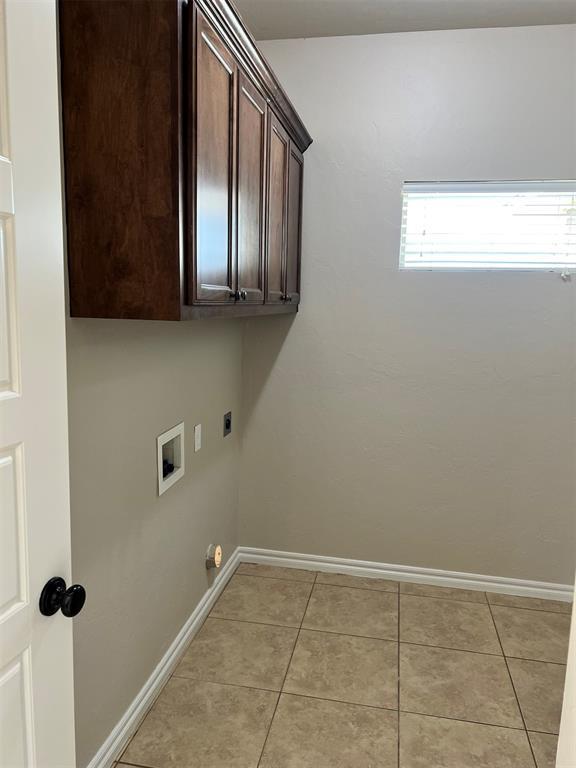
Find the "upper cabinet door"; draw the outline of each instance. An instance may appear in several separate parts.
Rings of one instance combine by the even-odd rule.
[[[266,303],[283,303],[285,298],[287,213],[288,173],[288,163],[290,143],[288,135],[274,114],[269,111],[268,174],[267,254]]]
[[[303,157],[299,150],[291,142],[290,149],[288,176],[288,202],[287,225],[286,268],[286,301],[299,304],[300,298],[300,274],[301,252],[302,206],[303,166]]]
[[[238,167],[237,242],[238,264],[238,285],[240,301],[248,303],[264,303],[264,236],[266,153],[266,99],[241,71],[239,77],[238,104]]]
[[[195,108],[193,112],[191,144],[196,170],[195,198],[192,202],[194,247],[193,251],[194,267],[189,278],[189,296],[193,296],[193,303],[210,304],[235,302],[236,284],[235,221],[235,131],[237,66],[233,56],[203,15],[198,10],[196,24],[196,64],[194,72],[195,96]]]

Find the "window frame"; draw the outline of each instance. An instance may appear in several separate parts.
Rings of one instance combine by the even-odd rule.
[[[556,180],[532,179],[528,180],[510,180],[500,181],[490,180],[474,181],[470,180],[454,181],[403,181],[401,193],[402,204],[401,213],[401,225],[398,269],[402,272],[473,273],[495,272],[500,273],[556,274],[565,277],[576,272],[576,249],[573,262],[563,264],[541,265],[516,265],[512,263],[508,266],[494,266],[494,263],[478,264],[467,266],[461,263],[454,265],[426,264],[419,267],[416,261],[406,262],[405,243],[409,200],[408,195],[420,193],[430,195],[437,193],[464,195],[468,193],[484,194],[492,192],[498,194],[528,193],[532,187],[535,193],[572,193],[576,201],[576,179]],[[576,220],[574,225],[576,234]]]

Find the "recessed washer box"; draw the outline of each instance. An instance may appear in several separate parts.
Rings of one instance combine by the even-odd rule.
[[[225,437],[231,433],[232,429],[232,412],[230,411],[224,415],[223,424],[223,436]]]
[[[157,437],[157,443],[158,494],[161,495],[179,480],[185,473],[184,425],[184,424],[183,422]]]

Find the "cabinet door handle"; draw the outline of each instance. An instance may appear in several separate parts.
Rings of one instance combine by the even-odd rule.
[[[284,301],[288,303],[292,302],[292,296],[291,294],[287,294],[282,297]]]
[[[235,301],[239,301],[240,299],[240,292],[238,291],[230,291],[229,293],[229,297],[234,299]]]
[[[244,300],[248,299],[247,298],[247,292],[245,289],[241,289],[239,294],[241,299]]]

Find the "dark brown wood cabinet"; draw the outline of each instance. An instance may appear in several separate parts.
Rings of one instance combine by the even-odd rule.
[[[238,177],[237,224],[237,244],[238,288],[241,301],[261,305],[264,301],[266,186],[267,105],[265,97],[252,83],[245,74],[241,71],[238,86],[238,149],[237,172]]]
[[[269,123],[268,149],[269,153],[268,176],[267,280],[266,299],[268,303],[299,305],[300,297],[301,228],[302,218],[303,161],[302,155],[278,119],[272,114]]]
[[[300,293],[300,256],[303,154],[312,139],[229,0],[59,0],[64,167],[71,316],[176,320],[216,316],[242,316],[296,311]]]
[[[189,294],[197,304],[233,303],[235,299],[236,267],[234,236],[236,189],[235,157],[236,143],[234,133],[238,74],[234,58],[202,13],[198,11],[196,29],[196,52],[194,72],[195,84],[195,107],[192,113],[193,126],[192,145],[195,162],[195,179],[191,177],[190,182],[195,183],[195,207],[191,210],[192,226],[190,235],[194,242],[194,262],[189,274]]]
[[[177,319],[180,315],[180,276],[182,253],[180,245],[180,99],[179,30],[181,26],[181,8],[175,3],[77,1],[60,3],[61,67],[68,265],[70,288],[70,309],[72,316]]]

